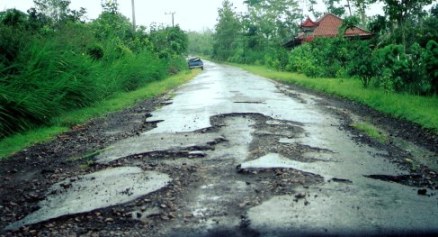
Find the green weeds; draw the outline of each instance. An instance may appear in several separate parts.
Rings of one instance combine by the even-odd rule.
[[[370,137],[382,143],[385,143],[388,139],[388,137],[376,127],[372,124],[368,122],[354,122],[352,126],[358,130],[364,133]]]

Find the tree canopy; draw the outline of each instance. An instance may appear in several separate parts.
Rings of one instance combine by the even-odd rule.
[[[339,29],[338,37],[332,38],[319,38],[295,48],[290,51],[283,47],[283,43],[296,37],[300,31],[298,25],[304,20],[296,0],[250,0],[244,1],[247,7],[247,13],[240,14],[235,13],[231,3],[225,0],[222,7],[219,11],[219,16],[214,37],[213,57],[218,59],[241,63],[265,64],[276,69],[297,71],[312,76],[339,77],[355,77],[360,78],[365,86],[381,87],[388,91],[427,94],[438,93],[436,42],[438,38],[438,7],[436,3],[428,12],[423,8],[433,0],[324,0],[327,10],[334,14],[344,18],[343,24]],[[370,31],[373,35],[371,39],[363,40],[347,39],[343,37],[345,32],[354,26],[359,26]],[[371,4],[378,2],[383,3],[384,15],[369,17],[365,15],[365,11]],[[319,14],[312,7],[316,0],[307,0],[308,5],[313,13]]]

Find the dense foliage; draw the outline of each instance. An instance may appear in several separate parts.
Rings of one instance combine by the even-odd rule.
[[[240,15],[235,12],[232,4],[229,0],[225,0],[221,9],[219,9],[219,18],[215,30],[212,56],[216,59],[240,63],[257,64],[268,64],[280,69],[285,68],[285,63],[284,59],[287,59],[286,51],[279,46],[287,39],[293,36],[297,30],[297,25],[295,24],[300,18],[297,1],[293,0],[277,0],[273,1],[259,0],[245,1],[248,8],[247,14]]]
[[[373,39],[366,41],[339,37],[327,39],[321,38],[293,49],[289,54],[288,70],[303,73],[309,76],[328,77],[356,77],[361,79],[365,87],[371,85],[383,88],[388,91],[405,92],[416,94],[432,94],[438,92],[437,75],[438,64],[437,43],[438,35],[436,29],[438,22],[437,5],[428,12],[421,12],[417,15],[411,15],[412,21],[405,20],[403,30],[384,16],[375,17],[369,24],[369,28],[374,35]]]
[[[201,33],[199,32],[187,32],[189,40],[188,49],[189,53],[193,54],[194,55],[212,55],[213,49],[213,33],[211,30],[207,30]]]
[[[278,70],[284,70],[302,73],[312,77],[350,77],[360,79],[365,87],[374,86],[383,88],[388,92],[407,92],[415,94],[428,95],[438,93],[438,5],[433,6],[429,11],[424,10],[424,6],[433,2],[430,0],[412,0],[407,1],[393,0],[350,0],[346,6],[343,0],[324,0],[328,11],[341,16],[353,15],[344,19],[344,24],[339,28],[339,37],[329,38],[317,38],[313,41],[289,50],[283,49],[282,44],[298,34],[298,25],[302,18],[296,1],[292,0],[249,0],[245,1],[248,7],[247,13],[242,15],[235,13],[232,5],[229,1],[225,0],[222,7],[219,11],[219,17],[214,36],[213,52],[212,56],[217,59],[240,63],[268,65]],[[357,25],[367,28],[373,35],[371,40],[348,39],[342,36],[346,29]],[[377,2],[383,3],[385,15],[381,16],[367,17],[364,12],[368,5]],[[308,0],[310,10],[314,15],[322,16],[312,8],[316,0]]]
[[[48,123],[56,116],[66,111],[86,106],[108,97],[120,91],[131,91],[151,81],[162,79],[170,73],[174,73],[186,67],[182,54],[186,53],[188,42],[187,35],[177,27],[163,28],[153,28],[148,33],[144,27],[134,29],[128,19],[117,12],[117,5],[104,5],[104,10],[96,20],[89,22],[81,21],[86,10],[74,11],[68,9],[70,0],[35,0],[35,7],[24,13],[14,9],[0,13],[0,138],[15,132],[27,129],[33,126]]]

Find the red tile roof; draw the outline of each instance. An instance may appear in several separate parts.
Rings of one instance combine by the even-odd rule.
[[[313,33],[314,38],[315,37],[332,37],[338,35],[340,25],[341,26],[343,22],[343,20],[342,19],[330,13],[327,13],[321,18],[316,22],[319,24],[315,29]],[[370,35],[370,33],[358,27],[352,27],[354,28],[349,28],[345,33],[346,36],[354,36],[358,35],[361,36]]]
[[[313,21],[308,17],[307,18],[303,23],[302,22],[300,26],[303,27],[314,27],[318,26],[318,23]]]
[[[314,22],[309,17],[299,26],[302,28],[303,32],[300,32],[297,37],[294,38],[284,44],[285,47],[294,47],[304,42],[311,42],[314,38],[321,37],[336,37],[339,33],[339,28],[342,26],[343,20],[335,15],[330,13],[326,13],[323,17]],[[364,39],[369,38],[372,34],[360,28],[355,26],[346,30],[344,36],[349,37],[358,36]],[[303,28],[308,28],[304,30]]]

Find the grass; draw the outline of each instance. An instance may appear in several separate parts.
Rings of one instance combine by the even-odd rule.
[[[393,117],[407,120],[420,125],[424,128],[429,129],[438,134],[438,96],[426,97],[407,94],[387,93],[383,89],[369,88],[364,88],[359,80],[353,79],[314,78],[309,78],[302,74],[275,71],[262,66],[242,65],[236,65],[242,68],[253,73],[282,82],[294,84],[307,88],[359,102]]]
[[[160,95],[186,82],[196,76],[199,72],[199,70],[193,70],[188,72],[186,71],[171,77],[158,81],[154,81],[139,89],[131,92],[119,93],[106,100],[97,103],[92,106],[70,112],[54,118],[51,122],[51,126],[42,127],[34,129],[21,133],[10,136],[0,140],[0,159],[3,159],[19,151],[35,144],[45,142],[51,140],[58,135],[69,130],[73,126],[83,123],[93,118],[100,117],[108,113],[118,111],[133,105],[140,101]]]
[[[370,137],[382,143],[385,143],[388,139],[388,137],[384,134],[376,127],[372,124],[368,122],[354,122],[352,126],[358,130],[364,133]]]

